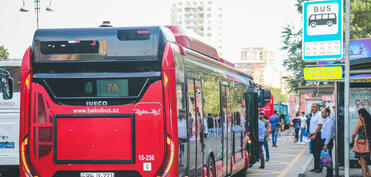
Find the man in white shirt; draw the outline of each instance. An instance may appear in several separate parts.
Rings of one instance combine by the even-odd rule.
[[[328,108],[324,108],[326,109],[322,110],[321,115],[324,119],[324,122],[321,131],[321,145],[323,146],[323,150],[328,151],[332,160],[332,155],[333,141],[332,136],[333,138],[333,128],[334,122],[332,118],[330,116],[330,109]],[[326,177],[332,177],[333,175],[333,171],[331,166],[327,168],[327,173]],[[332,161],[331,162],[332,164]]]
[[[258,120],[258,151],[259,157],[261,164],[261,165],[262,166],[258,167],[262,169],[266,167],[265,166],[264,156],[262,148],[264,143],[264,136],[266,135],[267,131],[266,127],[265,129],[265,124],[263,120],[264,119],[263,116],[260,116]]]
[[[311,172],[320,173],[321,173],[322,170],[320,168],[320,153],[322,149],[321,142],[321,132],[323,121],[321,114],[321,113],[319,110],[319,105],[314,103],[313,105],[312,103],[311,109],[312,117],[310,121],[310,128],[309,133],[310,133],[309,137],[311,138],[311,145],[314,158],[314,169],[310,170]]]

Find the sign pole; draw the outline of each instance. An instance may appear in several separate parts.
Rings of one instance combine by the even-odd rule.
[[[338,123],[338,100],[339,102],[338,97],[338,82],[335,82],[334,88],[335,106],[335,111],[334,109],[335,115],[335,148],[335,177],[338,177],[339,175],[339,162],[338,164],[339,156],[339,152],[338,154],[339,147],[338,134],[339,136]]]
[[[349,77],[350,69],[350,20],[350,8],[351,10],[350,4],[350,0],[346,0],[345,9],[346,13],[345,22],[345,43],[346,47],[345,62],[345,72],[344,93],[344,143],[344,171],[345,177],[349,177],[349,147],[349,105],[350,101],[349,99],[350,81]]]

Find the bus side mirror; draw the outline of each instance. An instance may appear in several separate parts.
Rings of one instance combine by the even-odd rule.
[[[264,107],[269,101],[270,103],[271,95],[271,90],[268,88],[262,89],[264,88],[259,88],[258,91],[258,107]]]
[[[4,81],[3,79],[4,83],[2,88],[3,98],[4,100],[11,99],[12,99],[13,95],[13,78],[11,77],[6,77],[5,79],[4,77]]]
[[[264,91],[265,93],[264,89],[260,88],[259,87],[257,91],[258,93],[258,107],[264,107],[265,105],[264,96],[265,95]]]
[[[264,101],[266,102],[270,102],[271,96],[271,91],[268,87],[264,92]]]

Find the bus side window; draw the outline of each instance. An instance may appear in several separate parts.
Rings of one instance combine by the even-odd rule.
[[[194,90],[194,80],[192,79],[187,79],[187,94],[188,110],[187,114],[188,118],[188,133],[190,140],[191,141],[195,141],[195,138],[197,138],[196,129],[196,118],[195,101],[196,101],[194,95],[195,95]]]
[[[208,137],[212,137],[215,136],[215,132],[214,129],[215,125],[214,116],[210,113],[208,113],[207,118],[207,130],[208,134],[207,132]]]
[[[178,117],[178,133],[179,141],[180,143],[185,142],[186,142],[187,138],[187,134],[186,117],[186,112],[184,100],[184,84],[182,83],[177,83],[176,88],[177,103]]]
[[[310,18],[310,20],[315,20],[315,15],[311,15]]]
[[[210,138],[218,135],[219,129],[218,131],[219,123],[220,104],[219,97],[219,86],[214,82],[218,82],[218,80],[215,76],[204,74],[200,77],[202,77],[202,88],[203,100],[204,104],[203,107],[207,120],[207,126],[204,128],[207,128],[207,136],[204,138]]]
[[[178,116],[177,114],[178,130],[179,152],[179,164],[182,164],[182,166],[185,166],[187,157],[186,158],[187,151],[187,147],[186,145],[188,136],[187,133],[187,124],[185,104],[185,92],[184,83],[177,83],[176,86],[176,92],[177,106],[177,110]],[[180,171],[184,173],[184,169],[179,169]]]

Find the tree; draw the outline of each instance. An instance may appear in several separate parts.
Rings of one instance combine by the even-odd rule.
[[[8,59],[9,53],[6,48],[2,45],[0,45],[0,60],[4,60]]]
[[[282,50],[286,50],[288,55],[284,60],[283,64],[287,71],[291,72],[293,76],[283,78],[288,82],[288,88],[289,92],[298,94],[300,85],[306,85],[303,75],[303,70],[305,63],[302,58],[302,29],[298,30],[292,25],[287,25],[283,27],[282,35],[283,41],[283,45]],[[371,25],[370,21],[371,17],[371,0],[352,0],[351,5],[351,39],[355,40],[363,38],[371,38]],[[303,9],[302,5],[305,0],[297,0],[296,5],[298,14],[301,15]]]
[[[305,81],[303,75],[303,69],[305,65],[305,63],[302,58],[302,42],[301,38],[302,30],[296,31],[295,30],[293,26],[289,25],[288,25],[284,27],[284,31],[282,32],[283,44],[284,44],[282,48],[283,50],[287,50],[288,54],[286,59],[284,59],[283,64],[287,71],[291,72],[293,76],[284,78],[286,81],[288,85],[287,86],[290,93],[298,93],[299,91],[299,86],[301,85],[305,85]]]
[[[284,102],[282,103],[288,102],[288,95],[286,94],[282,94],[282,90],[280,88],[276,88],[271,86],[265,86],[269,88],[270,88],[271,92],[272,95],[273,93],[274,101],[275,102]]]
[[[305,63],[302,57],[302,29],[298,30],[292,25],[287,25],[283,27],[282,35],[283,41],[283,46],[281,49],[287,51],[287,58],[283,60],[283,64],[287,71],[291,72],[292,76],[282,78],[286,80],[288,89],[290,93],[299,93],[299,85],[305,85],[306,83],[303,76],[303,70]],[[298,15],[302,14],[302,5],[305,0],[297,0],[296,4]]]
[[[353,2],[351,2],[351,39],[355,40],[365,38],[371,38],[371,20],[370,22],[371,16],[371,1],[369,0],[353,0]]]

